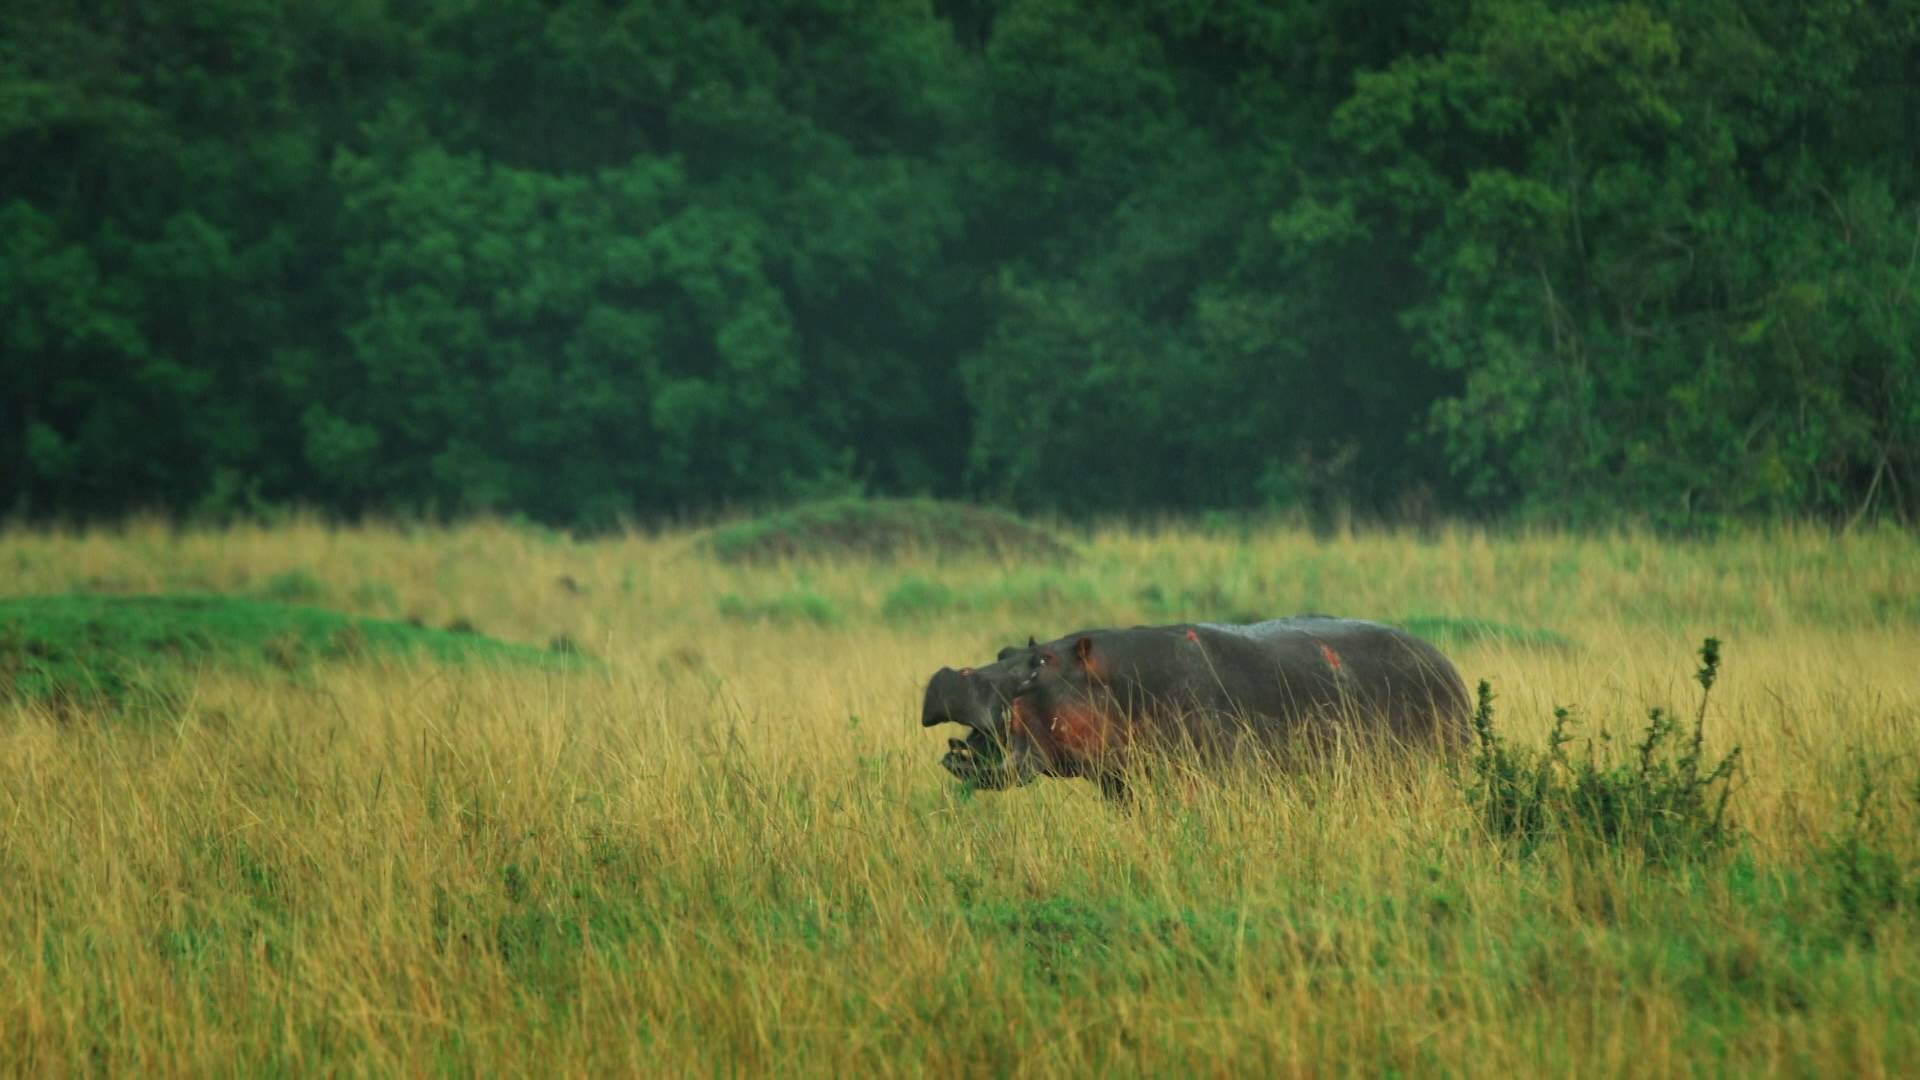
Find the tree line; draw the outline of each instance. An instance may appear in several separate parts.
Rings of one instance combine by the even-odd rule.
[[[87,518],[144,509],[221,513],[292,502],[338,513],[500,511],[576,526],[846,489],[979,498],[1073,514],[1343,504],[1371,514],[1454,513],[1683,526],[1741,517],[1913,518],[1920,505],[1920,4],[1912,0],[1345,3],[1248,0],[648,0],[360,0],[328,5],[236,0],[15,0],[0,11],[0,513]]]

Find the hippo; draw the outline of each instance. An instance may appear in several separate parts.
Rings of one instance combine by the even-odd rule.
[[[1471,702],[1464,682],[1452,663],[1432,645],[1397,628],[1366,621],[1325,616],[1298,616],[1246,625],[1197,623],[1079,631],[1049,642],[1002,649],[995,663],[978,668],[943,669],[930,680],[923,707],[923,727],[951,721],[969,728],[967,739],[950,739],[943,766],[977,788],[1010,788],[1042,775],[1091,778],[1111,797],[1124,798],[1123,773],[1138,750],[1182,751],[1217,760],[1250,745],[1370,743],[1455,750],[1470,740]]]

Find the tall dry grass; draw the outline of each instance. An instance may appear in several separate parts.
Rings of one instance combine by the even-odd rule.
[[[146,521],[115,530],[0,534],[5,592],[250,590],[293,570],[312,576],[320,604],[542,643],[563,633],[605,662],[586,674],[438,667],[371,659],[299,673],[207,666],[177,715],[141,722],[56,716],[17,701],[0,712],[0,1059],[17,1072],[930,1073],[1245,1072],[1900,1073],[1920,1051],[1914,784],[1920,724],[1920,548],[1910,536],[1787,529],[1702,543],[1450,531],[1433,537],[1099,530],[1066,567],[943,562],[724,568],[679,533],[584,542],[506,525],[338,530],[315,523],[197,532]],[[1691,705],[1692,648],[1717,633],[1727,655],[1707,724],[1709,749],[1745,748],[1734,852],[1672,869],[1551,851],[1523,859],[1487,839],[1446,769],[1338,761],[1299,774],[1149,788],[1135,812],[1115,813],[1083,782],[964,797],[936,766],[945,735],[917,727],[918,691],[935,666],[985,659],[1001,643],[1093,625],[1305,609],[1363,616],[1455,615],[1566,635],[1566,650],[1499,636],[1447,647],[1466,676],[1494,681],[1503,732],[1538,742],[1556,704],[1579,704],[1588,729],[1632,730],[1648,704]],[[1873,865],[1849,872],[1839,859],[1849,836]]]

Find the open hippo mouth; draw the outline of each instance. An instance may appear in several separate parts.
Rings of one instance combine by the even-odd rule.
[[[1014,786],[1025,781],[1017,772],[1009,767],[1009,756],[1003,743],[988,733],[976,729],[969,731],[966,739],[948,738],[948,752],[941,759],[941,765],[957,778],[976,787],[998,789]]]
[[[1009,735],[1007,721],[1011,701],[1028,680],[1025,666],[1004,660],[981,668],[943,668],[929,681],[923,706],[922,726],[930,727],[943,723],[957,723],[969,729],[965,739],[951,738],[941,764],[954,776],[976,787],[996,789],[1018,786],[1031,781],[1037,773],[1031,748]]]

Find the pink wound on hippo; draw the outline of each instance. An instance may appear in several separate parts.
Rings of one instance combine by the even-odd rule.
[[[1324,658],[1331,669],[1337,672],[1341,669],[1342,663],[1338,653],[1330,646],[1320,641],[1319,646]]]
[[[1191,641],[1197,644],[1199,640],[1196,630],[1192,628],[1188,628],[1186,631],[1186,637]]]

